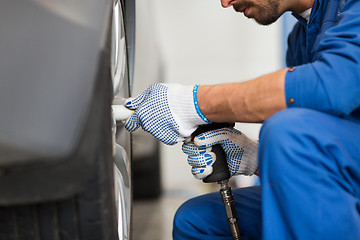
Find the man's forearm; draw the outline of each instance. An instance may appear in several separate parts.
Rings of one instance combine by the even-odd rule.
[[[258,123],[262,122],[278,111],[286,108],[286,104],[284,87],[285,77],[287,69],[283,69],[269,74],[267,74],[250,81],[238,83],[233,83],[214,85],[207,85],[199,86],[197,96],[199,107],[201,111],[209,121],[216,122],[247,122]]]

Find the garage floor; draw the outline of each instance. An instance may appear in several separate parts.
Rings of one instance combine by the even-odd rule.
[[[150,240],[168,240],[172,239],[171,235],[172,227],[172,220],[176,210],[186,199],[174,197],[162,197],[161,199],[153,201],[139,201],[135,202],[133,211],[133,240],[141,240],[145,239]]]
[[[143,200],[134,202],[133,213],[133,240],[172,240],[172,223],[174,214],[179,206],[188,199],[210,191],[216,186],[205,184],[200,183],[187,188],[185,186],[169,190],[165,190],[162,196],[156,200]]]

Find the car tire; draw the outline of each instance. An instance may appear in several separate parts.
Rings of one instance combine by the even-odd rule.
[[[96,158],[90,170],[92,175],[87,181],[82,191],[73,196],[53,201],[14,205],[0,207],[0,239],[3,240],[41,240],[76,240],[89,240],[118,239],[117,213],[114,190],[114,167],[112,147],[112,133],[111,129],[112,125],[111,107],[112,99],[112,84],[109,66],[110,66],[110,44],[108,44],[100,59],[100,64],[96,84],[88,117],[83,136],[76,151],[84,151],[88,150],[89,154],[95,154]],[[63,176],[63,181],[67,181],[66,176]]]
[[[156,147],[154,149],[155,151],[148,156],[144,156],[134,159],[135,167],[132,168],[133,176],[133,192],[134,200],[151,199],[155,199],[159,197],[162,192],[161,177],[161,167],[160,158],[159,143],[157,142],[155,143]]]

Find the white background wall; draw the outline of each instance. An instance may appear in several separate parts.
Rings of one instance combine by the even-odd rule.
[[[283,47],[280,21],[270,26],[260,26],[254,21],[246,18],[240,13],[236,13],[232,8],[223,9],[220,4],[220,0],[152,0],[149,11],[153,13],[154,29],[157,34],[158,45],[162,55],[165,68],[165,81],[187,84],[211,84],[242,81],[249,80],[255,77],[281,68]],[[172,189],[181,188],[185,185],[197,184],[190,172],[190,168],[186,162],[186,157],[181,151],[181,144],[171,147],[162,145],[162,164],[164,185],[165,189]],[[257,139],[260,125],[256,124],[241,124],[236,126],[251,137]],[[150,0],[137,0],[141,2]]]

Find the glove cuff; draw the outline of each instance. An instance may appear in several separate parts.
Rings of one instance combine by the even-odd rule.
[[[203,120],[207,123],[211,123],[202,113],[200,110],[199,105],[198,107],[197,92],[199,85],[195,85],[193,89],[193,99],[195,108],[198,114],[201,118]]]
[[[180,136],[179,137],[183,140],[188,137],[196,130],[197,126],[202,125],[208,123],[201,118],[195,106],[194,99],[194,86],[189,85],[171,84],[166,84],[168,87],[168,101],[171,112],[174,118],[175,122],[177,122],[179,126],[179,132]]]

